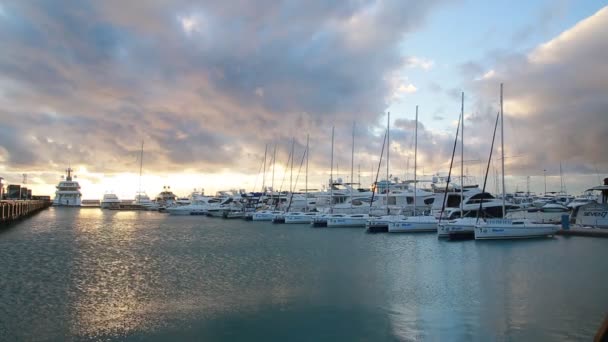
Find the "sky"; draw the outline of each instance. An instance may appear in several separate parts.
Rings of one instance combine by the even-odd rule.
[[[415,107],[419,106],[416,172],[418,179],[428,179],[434,174],[447,175],[464,92],[464,168],[469,182],[483,183],[500,95],[500,84],[504,83],[504,130],[506,191],[545,191],[565,190],[576,195],[608,176],[608,63],[608,7],[601,1],[540,1],[394,0],[311,1],[267,0],[252,2],[237,0],[215,1],[0,1],[0,143],[0,175],[6,183],[19,184],[27,174],[27,186],[36,193],[51,195],[68,165],[75,169],[85,199],[99,198],[109,190],[126,199],[133,197],[140,187],[153,196],[167,186],[182,197],[197,187],[209,194],[225,189],[261,190],[262,184],[284,190],[289,188],[289,179],[299,179],[295,189],[304,189],[304,150],[309,136],[309,188],[321,188],[330,177],[331,131],[334,126],[334,173],[345,180],[352,178],[367,187],[376,174],[390,111],[390,173],[393,177],[414,178]],[[500,172],[500,146],[496,146],[487,187],[494,192]],[[294,171],[288,164],[292,141],[294,145]],[[454,165],[460,166],[461,155],[457,152]],[[351,158],[353,131],[355,138],[353,162]],[[386,157],[379,168],[386,169]],[[276,164],[272,157],[276,145]]]

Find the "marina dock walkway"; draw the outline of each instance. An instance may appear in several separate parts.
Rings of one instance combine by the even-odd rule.
[[[43,200],[2,200],[0,203],[0,225],[5,225],[23,218],[27,217],[36,213],[51,206],[52,202]]]

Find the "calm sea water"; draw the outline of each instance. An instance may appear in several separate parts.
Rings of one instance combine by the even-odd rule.
[[[578,237],[508,242],[439,242],[434,234],[411,235],[365,234],[363,229],[314,229],[304,225],[279,225],[201,217],[174,217],[158,213],[53,208],[0,232],[0,340],[118,340],[282,341],[481,340],[590,340],[595,333],[608,309],[608,240]]]

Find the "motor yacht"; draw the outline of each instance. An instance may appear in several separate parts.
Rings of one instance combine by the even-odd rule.
[[[62,177],[62,179],[56,187],[55,197],[53,201],[53,206],[58,206],[81,207],[81,199],[82,195],[80,191],[80,187],[77,181],[72,179],[77,177],[72,175],[73,170],[69,166],[66,170],[67,175]]]
[[[107,193],[105,194],[104,194],[102,199],[100,202],[100,208],[102,209],[117,208],[119,207],[121,202],[117,195],[113,193]]]

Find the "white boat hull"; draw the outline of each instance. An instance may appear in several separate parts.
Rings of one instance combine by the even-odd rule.
[[[444,220],[438,225],[437,229],[438,237],[443,238],[447,238],[451,235],[458,234],[473,234],[475,229],[475,225],[478,223],[476,218],[461,218],[453,220]]]
[[[432,232],[437,232],[437,221],[434,217],[430,218],[412,217],[408,217],[406,218],[397,220],[389,222],[388,229],[389,233],[399,233]]]
[[[255,212],[253,215],[252,220],[255,221],[272,221],[275,215],[279,214],[282,212],[270,211],[263,211],[259,212]]]
[[[304,214],[301,213],[297,214],[291,214],[285,215],[285,223],[288,224],[310,224],[316,216],[316,213],[306,213]]]
[[[576,216],[576,224],[582,226],[586,226],[600,228],[608,228],[608,205],[604,204],[591,203],[580,207]]]
[[[207,216],[214,217],[223,217],[224,211],[225,210],[208,210],[207,212]]]
[[[340,217],[329,217],[327,220],[327,228],[350,227],[365,227],[368,220],[369,220],[369,216],[365,215],[353,217],[348,216]]]
[[[547,224],[538,224],[532,223],[514,224],[508,220],[490,220],[489,222],[476,225],[474,233],[476,240],[509,239],[518,239],[533,238],[550,237],[554,236],[559,229],[559,225]]]
[[[207,214],[207,210],[203,208],[196,208],[184,206],[180,207],[171,207],[166,209],[166,212],[170,214],[171,215],[178,216],[199,215],[205,215]]]

